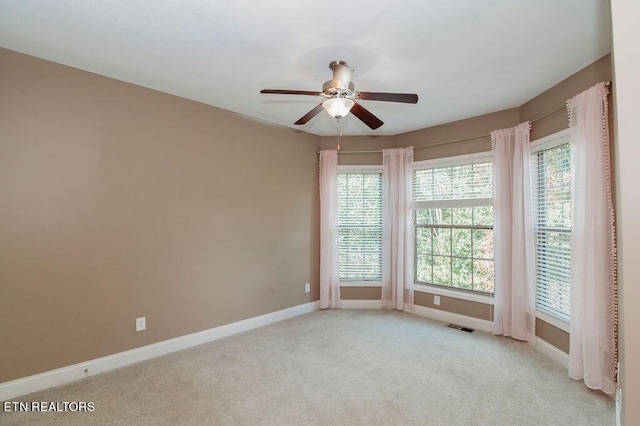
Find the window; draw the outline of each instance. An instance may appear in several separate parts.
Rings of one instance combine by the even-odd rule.
[[[337,183],[338,225],[339,230],[338,239],[339,276],[341,281],[352,280],[381,280],[382,276],[382,174],[378,171],[351,171],[338,173]]]
[[[570,270],[572,214],[571,167],[571,152],[567,137],[554,137],[550,143],[532,143],[532,165],[533,183],[532,187],[535,243],[536,251],[536,308],[568,323],[570,312]]]
[[[415,231],[415,282],[486,292],[494,292],[493,233],[493,211],[492,207],[493,173],[489,154],[455,157],[444,161],[417,163],[413,178],[414,221]]]

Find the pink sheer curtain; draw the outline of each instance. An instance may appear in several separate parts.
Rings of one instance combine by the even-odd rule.
[[[338,232],[337,209],[337,150],[322,150],[319,155],[320,183],[320,309],[340,308],[340,293],[338,251]]]
[[[410,203],[411,199],[411,186],[413,159],[413,147],[388,149],[383,150],[383,269],[382,292],[382,306],[403,311],[406,305],[410,308],[413,304],[413,261],[412,228]]]
[[[525,122],[515,127],[491,132],[494,174],[494,239],[495,289],[493,333],[528,341],[535,341],[535,310],[534,249],[531,213],[531,193],[529,132],[531,123]]]
[[[615,343],[614,339],[615,265],[614,213],[611,192],[611,174],[609,160],[609,146],[607,100],[608,90],[604,83],[600,83],[566,102],[570,119],[572,157],[574,174],[573,185],[574,196],[573,223],[571,238],[571,304],[569,376],[574,379],[583,379],[586,386],[611,394],[615,393]]]

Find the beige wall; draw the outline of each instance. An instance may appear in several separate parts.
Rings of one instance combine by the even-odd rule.
[[[0,293],[0,382],[22,377],[316,300],[318,296],[318,216],[317,163],[318,137],[244,118],[237,114],[5,50],[0,50]],[[133,320],[146,315],[147,331],[136,333]],[[305,282],[312,282],[312,294],[304,293]]]
[[[611,60],[611,55],[606,55],[597,61],[572,75],[524,104],[520,108],[520,122],[536,120],[541,117],[546,116],[532,124],[531,133],[531,140],[535,140],[567,128],[569,124],[566,108],[566,101],[597,83],[604,81],[610,81],[612,77]]]
[[[381,150],[395,147],[395,136],[365,136],[347,137],[339,138],[335,136],[329,137],[321,137],[321,149],[336,149],[339,141],[341,154],[337,157],[339,165],[382,165],[382,157]],[[362,151],[376,151],[378,152],[360,153]]]
[[[460,314],[475,318],[486,320],[488,321],[492,319],[493,312],[492,305],[478,302],[445,296],[440,296],[440,305],[435,305],[433,294],[425,292],[416,292],[414,294],[414,303],[417,305],[439,310]]]
[[[640,312],[638,305],[640,298],[640,286],[638,285],[640,274],[640,199],[637,192],[640,187],[640,169],[637,162],[640,157],[640,121],[639,117],[640,81],[640,54],[637,41],[640,36],[640,4],[635,0],[613,0],[611,4],[613,49],[615,123],[617,211],[618,253],[618,273],[620,285],[620,351],[622,412],[622,424],[635,426],[640,418],[640,364],[637,359],[640,352]]]
[[[374,287],[370,287],[362,286],[356,287],[342,286],[341,289],[341,300],[380,300],[382,295],[380,286]]]
[[[519,123],[519,110],[515,108],[432,127],[402,134],[396,136],[398,147],[414,146],[414,160],[416,161],[490,151],[491,147],[490,132],[497,129],[512,127]]]
[[[536,323],[535,328],[536,336],[568,354],[569,352],[570,342],[569,333],[538,318],[536,318]]]

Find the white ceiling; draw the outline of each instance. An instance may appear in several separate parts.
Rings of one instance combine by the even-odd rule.
[[[509,108],[517,107],[610,51],[609,5],[607,0],[327,0],[311,2],[296,0],[120,0],[98,1],[76,0],[1,0],[0,5],[0,43],[2,47],[176,95],[318,135],[334,135],[341,129],[346,135],[391,135]],[[321,84],[332,77],[327,63],[336,59],[346,60],[355,70],[353,78],[357,90],[366,91],[418,93],[418,105],[364,101],[360,102],[386,124],[373,132],[352,115],[345,117],[340,124],[323,112],[301,128],[292,124],[323,99],[306,96],[260,95],[259,90],[265,88],[321,91]]]

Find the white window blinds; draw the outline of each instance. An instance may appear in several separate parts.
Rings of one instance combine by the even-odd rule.
[[[534,229],[536,244],[536,308],[568,322],[570,312],[570,276],[571,250],[570,241],[572,221],[571,160],[570,145],[565,143],[554,147],[537,151],[532,154],[533,188],[533,197]]]
[[[338,174],[337,190],[338,206],[338,222],[339,230],[338,241],[339,275],[341,280],[380,280],[382,276],[382,176],[380,172],[347,172]]]
[[[492,199],[492,163],[488,161],[481,161],[419,170],[415,170],[413,181],[413,200],[417,202],[447,200]]]

